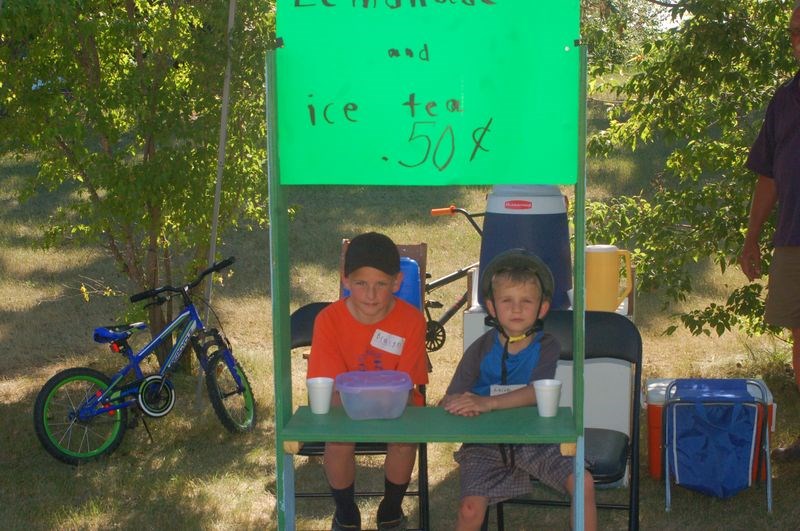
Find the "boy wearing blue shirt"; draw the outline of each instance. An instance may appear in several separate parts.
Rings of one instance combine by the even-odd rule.
[[[479,338],[468,348],[458,366],[441,404],[451,415],[474,416],[493,410],[536,405],[536,397],[532,381],[554,377],[560,349],[556,339],[542,332],[541,320],[548,312],[554,288],[552,273],[538,257],[522,249],[514,249],[500,254],[491,261],[481,275],[480,288],[489,314],[496,327]],[[558,444],[464,444],[454,455],[460,467],[461,497],[456,530],[479,530],[489,505],[531,492],[531,475],[552,488],[572,495],[575,487],[573,457],[562,456]],[[584,477],[585,530],[595,530],[597,525],[593,478],[587,470]]]

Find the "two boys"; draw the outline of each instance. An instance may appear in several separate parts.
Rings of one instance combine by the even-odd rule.
[[[543,261],[525,251],[514,250],[498,255],[482,272],[480,288],[490,315],[497,327],[472,343],[457,368],[441,404],[450,414],[472,416],[496,409],[535,405],[537,399],[531,382],[554,376],[560,349],[555,339],[541,332],[541,319],[547,314],[554,287],[552,275]],[[387,236],[369,232],[353,239],[346,250],[343,282],[352,295],[325,308],[315,322],[308,376],[332,376],[348,371],[389,369],[406,371],[416,385],[428,383],[424,343],[425,323],[421,312],[393,295],[403,281],[396,246]],[[490,445],[464,444],[455,457],[461,468],[461,498],[457,526],[458,530],[480,529],[488,505],[529,492],[531,474],[558,491],[574,493],[573,458],[561,456],[558,445]],[[355,463],[353,443],[326,443],[324,466],[336,506],[332,529],[360,529],[360,515],[354,500]],[[414,465],[416,444],[389,444],[385,465],[385,495],[379,506],[377,518],[379,530],[406,529],[401,504]],[[596,511],[592,476],[585,473],[585,529],[596,529]],[[386,345],[397,345],[391,352],[384,351]]]

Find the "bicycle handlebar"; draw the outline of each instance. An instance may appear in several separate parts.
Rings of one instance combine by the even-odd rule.
[[[449,207],[441,208],[433,208],[430,212],[432,216],[452,215],[456,213],[457,207],[454,205],[450,205]]]
[[[130,296],[130,302],[133,303],[139,302],[139,301],[154,297],[163,291],[164,291],[164,288],[161,288],[157,290],[150,290],[143,292]]]
[[[235,262],[235,257],[232,256],[228,258],[214,264],[200,273],[195,281],[189,284],[190,289],[195,287],[201,282],[204,277],[213,272],[217,272],[230,266]]]
[[[190,283],[180,287],[174,287],[170,285],[160,287],[135,294],[130,297],[130,302],[135,303],[147,299],[155,297],[161,293],[166,292],[181,293],[186,289],[190,290],[197,286],[202,281],[204,277],[211,273],[220,271],[232,265],[235,261],[235,257],[231,257],[216,263],[199,273],[198,277]]]
[[[453,215],[457,213],[464,215],[479,235],[483,236],[482,228],[475,222],[474,218],[484,216],[486,213],[472,213],[462,208],[457,207],[453,204],[448,207],[440,208],[434,208],[429,211],[432,216]]]

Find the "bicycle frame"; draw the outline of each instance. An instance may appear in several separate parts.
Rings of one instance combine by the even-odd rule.
[[[174,332],[180,329],[178,336],[158,373],[164,379],[162,386],[166,380],[166,374],[182,356],[197,330],[204,331],[205,327],[194,305],[189,298],[188,293],[183,293],[185,306],[183,311],[136,354],[125,341],[122,353],[128,358],[128,364],[111,377],[111,384],[103,393],[90,397],[84,397],[86,402],[78,411],[78,418],[85,419],[131,406],[136,403],[135,398],[138,392],[138,385],[144,376],[140,363],[154,352],[156,348]],[[196,349],[198,360],[204,372],[207,368],[208,358]],[[121,388],[116,387],[133,371],[135,378],[134,382]],[[225,355],[226,364],[232,365],[233,361],[230,351],[226,348]],[[236,381],[238,386],[242,385],[242,381]],[[238,375],[234,372],[234,378],[238,379]]]
[[[436,280],[426,283],[425,290],[426,294],[430,294],[433,290],[465,277],[473,269],[479,267],[479,261],[457,270]],[[481,237],[483,233],[482,229],[475,220],[476,217],[482,217],[486,213],[471,213],[464,209],[452,205],[448,207],[431,209],[431,215],[436,216],[462,214]],[[429,307],[442,308],[440,303],[433,301],[426,303],[426,313],[429,321],[435,321],[443,325],[451,318],[468,302],[470,294],[468,288],[457,301],[437,320],[433,320],[430,315]]]
[[[442,277],[427,283],[425,287],[426,295],[441,287],[461,279],[468,275],[471,270],[478,267],[480,263],[476,262]],[[469,300],[469,290],[467,289],[456,302],[445,311],[436,321],[442,325],[446,324]],[[434,320],[430,314],[429,309],[433,307],[441,307],[434,301],[426,300],[426,306],[425,308],[428,320]]]
[[[467,276],[471,269],[478,267],[479,263],[476,262],[433,281],[426,283],[425,290],[426,297],[424,308],[427,321],[426,328],[426,347],[429,352],[438,350],[443,347],[446,339],[446,332],[444,326],[462,308],[469,302],[471,293],[468,287],[461,296],[436,319],[432,317],[430,310],[443,308],[443,304],[438,301],[431,300],[426,296],[439,287],[449,284]],[[460,214],[464,216],[478,234],[482,237],[482,230],[475,220],[476,217],[482,217],[486,213],[477,213],[473,214],[462,208],[452,205],[448,207],[431,209],[431,215],[436,216]]]

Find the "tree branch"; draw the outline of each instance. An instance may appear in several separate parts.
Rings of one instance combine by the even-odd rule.
[[[122,252],[116,239],[107,227],[103,232],[108,247],[118,264],[122,266],[129,278],[141,286],[145,285],[143,272],[136,259],[136,254],[130,246],[126,246],[127,253]],[[96,205],[102,204],[102,200],[96,188],[92,183],[92,180],[68,143],[63,137],[57,135],[56,142],[59,148],[64,154],[67,160],[74,170],[81,178],[89,194],[90,201]],[[127,223],[123,228],[129,242],[133,242],[133,236],[130,227]]]
[[[87,81],[87,85],[95,94],[100,91],[102,83],[100,60],[94,35],[79,34],[79,40],[80,44],[77,53],[77,60],[79,65],[83,68]],[[111,143],[107,135],[102,132],[103,127],[97,127],[100,144],[103,151],[110,158],[113,154]],[[77,22],[74,29],[78,31]]]
[[[663,7],[670,8],[675,8],[680,6],[684,3],[682,0],[675,2],[670,2],[658,0],[644,0],[649,3]]]

